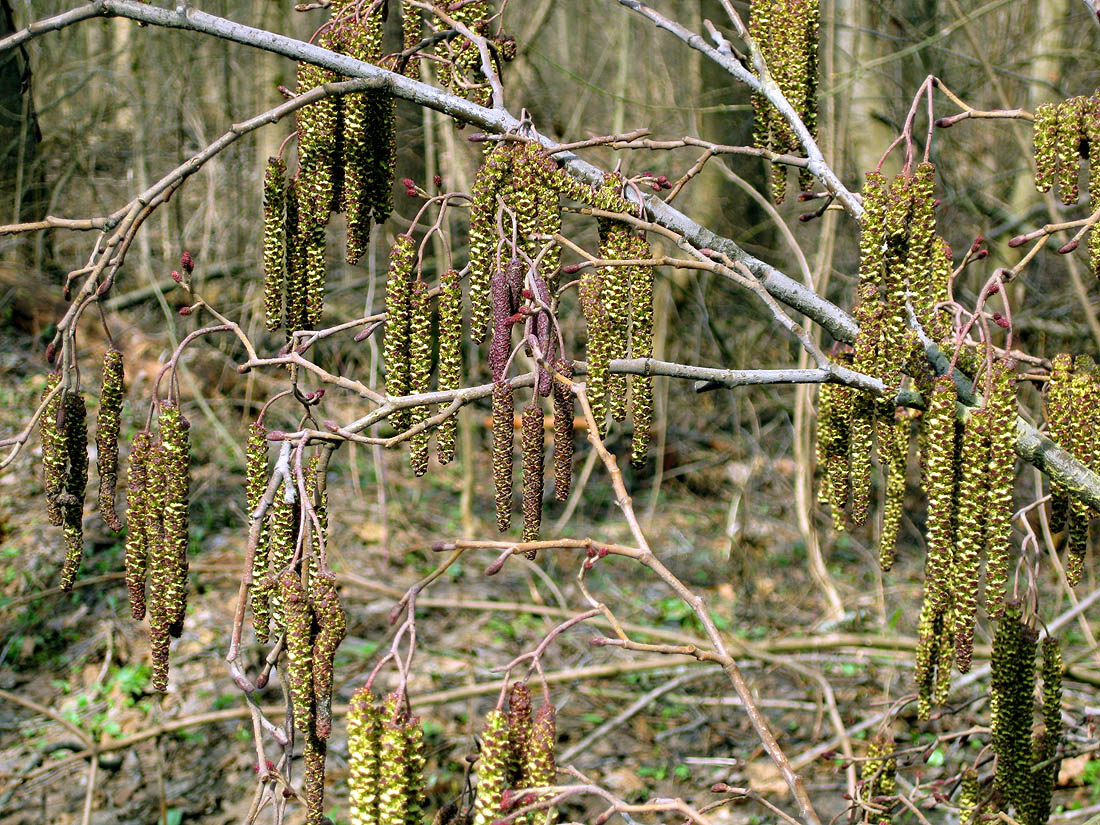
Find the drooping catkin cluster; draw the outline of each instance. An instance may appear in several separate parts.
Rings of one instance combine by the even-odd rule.
[[[1036,169],[1035,186],[1042,193],[1055,187],[1062,202],[1068,205],[1076,204],[1079,197],[1079,178],[1083,157],[1088,156],[1088,190],[1091,209],[1095,209],[1100,202],[1100,90],[1089,96],[1079,96],[1040,105],[1035,110],[1033,141]],[[1095,274],[1100,278],[1100,232],[1093,228],[1089,231],[1089,250],[1090,264]]]
[[[124,366],[122,352],[112,347],[106,351],[103,364],[99,411],[97,419],[96,441],[99,484],[98,500],[100,512],[105,524],[114,532],[122,532],[123,525],[116,511],[116,494],[118,475],[118,439],[121,423],[121,414],[124,396]]]
[[[554,706],[546,702],[531,715],[530,693],[524,687],[514,686],[510,691],[508,712],[494,708],[486,716],[477,768],[477,795],[475,803],[473,825],[490,825],[507,813],[506,799],[508,790],[553,786],[556,770],[554,751],[556,742]],[[541,813],[532,821],[554,821],[555,811]],[[538,801],[538,797],[523,797],[519,804],[528,805]]]
[[[894,741],[880,733],[873,737],[868,745],[867,757],[861,766],[860,774],[861,798],[865,801],[883,807],[883,812],[870,817],[868,821],[881,825],[889,825],[892,819],[889,812],[890,802],[886,798],[896,796],[897,759],[894,753]]]
[[[817,102],[818,40],[820,15],[818,0],[753,0],[750,6],[749,30],[754,43],[761,51],[769,75],[812,136],[816,137]],[[761,94],[754,93],[752,97],[754,116],[754,145],[779,153],[802,154],[802,147],[793,130],[782,114]],[[787,182],[787,167],[775,164],[772,171],[773,197],[777,203],[784,201]],[[799,174],[802,189],[808,191],[813,181],[808,174]]]
[[[1066,353],[1054,357],[1046,391],[1046,408],[1047,430],[1050,437],[1077,460],[1094,471],[1100,467],[1100,411],[1096,408],[1100,399],[1100,373],[1091,357],[1083,354],[1074,359]],[[1074,586],[1080,582],[1088,543],[1089,523],[1095,512],[1071,490],[1063,485],[1051,483],[1051,530],[1067,532],[1067,558],[1065,563],[1067,580]]]
[[[1044,825],[1049,817],[1051,795],[1058,770],[1057,749],[1062,735],[1061,702],[1062,661],[1058,641],[1049,636],[1043,639],[1041,667],[1043,727],[1033,732],[1034,694],[1036,683],[1035,661],[1038,633],[1022,616],[1019,602],[1009,601],[1004,604],[994,637],[991,660],[992,678],[990,693],[992,743],[996,756],[995,786],[1006,809],[1014,809],[1016,817],[1026,825]]]
[[[62,527],[66,545],[66,552],[60,576],[60,588],[66,592],[72,588],[83,554],[83,505],[88,473],[87,434],[85,401],[79,392],[67,388],[57,389],[61,382],[61,373],[50,372],[42,396],[49,399],[39,421],[44,472],[44,485],[47,515],[51,523]]]
[[[349,825],[421,825],[426,804],[424,771],[426,760],[423,729],[417,716],[410,717],[396,694],[390,694],[380,705],[367,687],[358,690],[351,699],[347,719],[349,761],[348,765],[349,811]]]

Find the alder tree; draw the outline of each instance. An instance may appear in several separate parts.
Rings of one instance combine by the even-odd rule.
[[[1014,331],[1010,286],[1052,242],[1100,270],[1100,91],[1024,109],[976,110],[951,90],[952,77],[929,76],[905,93],[912,101],[902,128],[862,180],[841,180],[818,145],[820,12],[817,0],[722,0],[700,31],[678,22],[676,3],[608,2],[605,18],[640,15],[684,50],[698,52],[751,94],[752,145],[727,145],[636,130],[556,142],[508,91],[508,68],[518,49],[502,22],[528,0],[323,0],[298,7],[317,27],[308,43],[183,5],[171,9],[136,0],[93,0],[0,38],[0,55],[84,21],[110,16],[255,47],[297,63],[296,83],[273,108],[240,121],[107,215],[65,218],[44,213],[1,233],[89,232],[85,262],[63,279],[65,309],[41,358],[46,387],[22,430],[1,439],[3,467],[40,443],[42,496],[57,544],[57,585],[69,591],[82,575],[86,519],[97,517],[124,541],[130,614],[147,627],[154,690],[171,685],[173,644],[188,624],[192,440],[181,362],[203,342],[221,338],[239,374],[264,373],[275,390],[247,413],[246,535],[241,537],[239,598],[223,652],[232,684],[248,705],[257,781],[247,821],[323,823],[330,814],[356,825],[552,822],[580,797],[597,800],[597,824],[614,817],[706,823],[747,797],[767,819],[821,825],[826,809],[856,820],[1047,822],[1070,723],[1075,753],[1095,750],[1095,737],[1062,710],[1063,674],[1089,681],[1063,662],[1058,632],[1096,603],[1095,592],[1062,611],[1044,601],[1040,581],[1053,564],[1070,589],[1088,580],[1089,523],[1100,504],[1100,369],[1088,353],[1024,352]],[[883,693],[862,746],[841,727],[843,769],[832,790],[809,792],[739,665],[748,648],[719,626],[700,593],[670,568],[646,536],[620,462],[644,468],[652,450],[655,382],[677,381],[709,393],[758,384],[817,385],[815,469],[823,530],[872,534],[883,571],[890,570],[916,477],[923,494],[924,589],[908,682]],[[541,659],[563,633],[584,623],[599,629],[593,644],[718,666],[786,790],[785,802],[726,784],[701,784],[686,798],[625,799],[556,757],[555,696]],[[491,411],[487,478],[476,491],[499,534],[435,537],[435,570],[408,587],[389,615],[395,630],[346,706],[334,701],[334,660],[348,629],[338,565],[329,551],[330,458],[348,444],[408,452],[407,472],[418,477],[461,457],[457,414],[468,405]],[[479,559],[490,577],[521,555],[537,564],[551,553],[575,573],[582,605],[503,668],[459,797],[437,805],[430,795],[422,712],[407,685],[418,664],[417,602],[461,559]],[[262,128],[286,135],[262,176],[262,255],[244,275],[261,283],[263,325],[244,326],[232,309],[205,298],[198,277],[208,250],[188,247],[165,265],[188,300],[179,311],[188,332],[165,358],[149,393],[127,392],[125,351],[115,344],[105,303],[120,289],[142,228],[212,159]],[[970,247],[952,249],[937,228],[937,139],[944,129],[1002,128],[1004,120],[1031,130],[1035,188],[1056,194],[1073,216],[1011,237],[1016,264],[996,267],[977,225]],[[691,190],[703,169],[718,159],[771,166],[767,198],[806,203],[805,223],[833,213],[858,247],[858,267],[842,306],[691,218]],[[654,358],[654,281],[676,270],[710,274],[743,290],[803,352],[806,366],[775,364],[740,370]],[[587,575],[609,558],[633,562],[682,601],[703,633],[698,644],[673,644],[630,629]],[[442,174],[420,182],[402,173],[396,131],[398,99],[448,115],[458,136],[484,149],[469,191],[448,191]],[[569,499],[579,460],[590,456],[632,538],[623,544],[543,524],[544,508]],[[396,228],[375,279],[385,307],[356,317],[333,312],[328,277],[338,257],[350,266],[370,257],[387,224]],[[975,738],[982,747],[954,752],[945,780],[921,784],[920,746],[896,743],[901,720],[942,743]],[[321,341],[379,342],[381,370],[359,375],[325,359]],[[677,148],[697,153],[675,178],[645,171],[649,156]],[[1019,413],[1017,389],[1026,383],[1041,390],[1043,421]],[[273,677],[283,686],[284,713],[272,714],[256,697]],[[1016,475],[1027,463],[1048,483],[1024,494]],[[356,415],[337,419],[325,411],[333,396],[343,396]],[[594,148],[620,159],[606,170],[584,159]],[[92,745],[85,822],[93,799],[98,752]],[[992,648],[974,647],[980,622],[991,628]],[[138,421],[136,436],[119,439],[123,414]],[[333,782],[330,741],[347,780]],[[86,340],[109,342],[98,362]],[[594,226],[596,243],[570,230]]]

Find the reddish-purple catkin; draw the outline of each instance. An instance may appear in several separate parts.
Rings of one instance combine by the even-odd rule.
[[[556,501],[563,502],[567,500],[571,486],[574,428],[574,396],[569,386],[555,380],[552,388],[554,408],[554,495]],[[557,372],[566,378],[571,378],[573,374],[572,362],[559,359],[554,366]]]
[[[63,426],[65,449],[68,467],[63,494],[60,498],[67,551],[61,574],[59,586],[63,592],[72,589],[83,554],[83,530],[82,523],[84,498],[88,475],[88,446],[85,402],[80,392],[66,392],[63,403]]]
[[[506,532],[509,528],[511,520],[512,498],[512,457],[514,433],[514,400],[512,387],[504,382],[494,382],[492,396],[492,473],[494,481],[497,525],[500,532]]]
[[[536,397],[525,410],[522,417],[521,447],[522,457],[522,486],[523,542],[529,542],[538,540],[542,514],[544,440],[542,411]],[[530,559],[535,558],[535,550],[528,550],[525,555]]]
[[[531,693],[526,682],[516,681],[509,688],[507,722],[509,744],[506,770],[507,782],[510,787],[523,787],[524,771],[526,766],[532,728]]]
[[[98,500],[100,513],[106,525],[115,532],[122,532],[123,525],[116,511],[116,494],[118,475],[118,441],[124,392],[124,369],[122,352],[112,347],[105,352],[102,374],[102,384],[96,434],[97,458],[97,467],[99,478]]]
[[[145,593],[148,558],[146,524],[148,503],[147,480],[149,456],[152,448],[150,435],[146,430],[136,435],[132,443],[129,461],[127,501],[128,508],[127,521],[128,530],[125,547],[125,568],[132,617],[137,620],[143,619],[146,611]]]

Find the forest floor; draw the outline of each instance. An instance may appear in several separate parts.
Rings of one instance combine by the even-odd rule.
[[[87,556],[77,586],[69,595],[55,589],[63,542],[41,507],[40,454],[36,436],[0,483],[0,815],[0,825],[80,822],[87,803],[90,823],[241,823],[255,788],[255,756],[247,708],[224,665],[245,543],[242,467],[221,443],[201,443],[192,482],[191,586],[185,634],[173,645],[170,690],[162,696],[150,690],[147,626],[128,617],[121,542],[93,515],[86,516]],[[651,545],[669,568],[706,599],[713,620],[727,636],[764,712],[826,821],[846,810],[857,770],[843,755],[861,756],[882,712],[912,692],[913,641],[924,562],[911,528],[893,572],[881,575],[869,531],[837,537],[821,522],[827,558],[846,608],[841,622],[822,622],[827,607],[809,573],[793,507],[794,465],[781,446],[771,456],[746,440],[702,436],[670,428],[657,506],[652,506],[654,468],[626,478]],[[796,810],[721,670],[686,658],[595,647],[589,641],[605,629],[591,622],[557,636],[542,661],[558,716],[558,757],[628,802],[678,796],[700,806],[723,797],[709,790],[717,781],[740,787],[792,813]],[[516,556],[494,577],[485,576],[493,551],[470,551],[419,597],[417,613],[418,650],[408,689],[427,734],[430,811],[456,799],[485,714],[499,695],[497,667],[533,648],[557,624],[587,607],[576,582],[582,551],[555,551],[530,562]],[[474,450],[472,524],[463,528],[461,463],[413,479],[402,451],[384,456],[385,504],[378,498],[374,457],[339,451],[332,467],[330,557],[338,575],[350,631],[336,658],[336,704],[343,707],[393,638],[388,615],[405,590],[440,562],[432,542],[462,537],[495,538],[486,450]],[[891,727],[899,749],[902,787],[942,782],[935,790],[950,795],[961,765],[972,763],[989,741],[986,679],[956,689],[950,709],[918,724],[913,703],[904,706]],[[703,634],[690,609],[663,584],[627,558],[607,557],[586,575],[589,588],[623,621],[647,628],[648,641],[695,644]],[[543,534],[631,542],[600,466],[595,468],[566,527],[555,527],[564,505],[547,505]],[[24,357],[0,362],[0,432],[16,432],[43,383]],[[1057,811],[1086,810],[1100,798],[1100,766],[1086,755],[1066,762]],[[327,805],[334,823],[347,823],[346,742],[339,717],[329,753]],[[774,822],[767,807],[746,797],[707,814],[714,823]],[[1082,723],[1100,711],[1093,685],[1066,684],[1066,712]],[[576,819],[601,810],[596,800],[579,800],[562,810],[562,819]],[[757,421],[756,445],[768,443],[790,420]],[[245,663],[253,673],[266,652],[246,632]],[[276,677],[257,695],[263,705],[280,706],[283,696]],[[983,665],[989,639],[983,622],[976,661]],[[1070,623],[1066,637],[1087,648],[1081,629]],[[479,443],[485,436],[480,409],[471,417]],[[944,822],[950,804],[920,814]],[[937,735],[974,728],[970,735],[939,741]],[[35,342],[20,339],[8,352],[26,352]],[[100,752],[93,770],[86,751],[90,745]],[[291,823],[302,822],[301,809],[291,806]],[[630,448],[622,439],[610,445],[621,454]],[[587,452],[578,433],[578,465]],[[902,808],[896,820],[918,821]]]

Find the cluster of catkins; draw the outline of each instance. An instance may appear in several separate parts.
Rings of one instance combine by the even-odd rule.
[[[83,555],[83,509],[88,476],[88,444],[85,401],[79,390],[62,386],[62,372],[49,372],[42,398],[48,399],[39,421],[47,516],[51,524],[62,527],[66,543],[66,553],[60,577],[60,586],[63,591],[72,589]],[[114,507],[118,472],[118,438],[124,394],[124,371],[122,353],[111,346],[105,353],[96,433],[99,510],[106,526],[120,532],[123,526]]]
[[[1046,192],[1056,185],[1060,200],[1067,205],[1076,205],[1079,195],[1079,177],[1082,157],[1088,157],[1089,174],[1088,189],[1090,203],[1094,209],[1100,206],[1100,90],[1090,96],[1080,96],[1041,105],[1035,111],[1033,139],[1036,170],[1035,183],[1039,192]],[[1089,242],[1090,263],[1096,275],[1100,278],[1100,233],[1094,228],[1090,233]]]
[[[860,774],[860,795],[864,801],[883,807],[882,812],[869,818],[876,825],[889,825],[892,820],[889,807],[896,792],[897,759],[894,753],[894,743],[892,738],[880,733],[873,737],[868,745],[866,760],[862,763]]]
[[[915,678],[919,689],[918,716],[927,719],[932,705],[945,702],[950,686],[950,672],[953,660],[960,673],[969,671],[982,565],[984,560],[986,610],[992,617],[1000,613],[1008,576],[1015,460],[1016,391],[1012,368],[1004,362],[994,363],[984,407],[970,409],[965,425],[957,419],[957,388],[949,376],[936,379],[922,421],[922,482],[928,497],[927,544],[925,568],[925,593],[918,625],[918,646]]]
[[[814,137],[817,129],[818,41],[820,15],[818,0],[751,0],[749,30],[754,43],[761,51],[769,73],[783,95]],[[752,97],[754,116],[754,146],[779,153],[802,154],[801,145],[787,121],[773,105],[761,94],[754,93]],[[772,164],[773,197],[778,204],[785,198],[787,182],[787,166]],[[808,192],[814,178],[804,170],[800,170],[800,186]]]
[[[154,690],[167,690],[170,638],[178,638],[182,633],[187,598],[189,477],[190,465],[189,421],[182,415],[177,400],[166,400],[159,403],[157,419],[159,439],[147,430],[137,433],[131,445],[128,480],[128,533],[125,550],[125,567],[132,616],[140,621],[148,611],[153,669],[152,679]]]
[[[1090,355],[1080,355],[1075,358],[1063,352],[1055,357],[1046,390],[1046,415],[1048,435],[1080,462],[1094,471],[1100,469],[1100,372]],[[1058,482],[1051,485],[1050,526],[1053,532],[1065,531],[1067,548],[1066,575],[1070,584],[1075,586],[1080,582],[1087,548],[1090,519],[1096,514],[1091,507]]]
[[[432,296],[416,263],[416,243],[409,234],[397,235],[391,250],[385,297],[386,319],[383,347],[386,372],[386,394],[394,398],[430,392],[433,331],[438,345],[438,391],[458,390],[462,369],[462,301],[460,273],[452,268],[441,274],[439,287],[435,292],[438,314],[436,322]],[[416,476],[422,476],[428,470],[430,429],[426,423],[431,416],[431,408],[426,404],[410,407],[399,407],[391,416],[391,422],[398,431],[419,427],[411,437],[411,463]],[[455,456],[456,418],[451,414],[437,424],[437,458],[442,465],[448,463]]]
[[[363,687],[352,696],[347,717],[348,752],[349,825],[422,825],[426,803],[424,771],[426,762],[423,730],[418,717],[410,717],[399,695],[391,692],[380,704],[368,687]]]
[[[554,706],[547,701],[532,714],[531,694],[525,682],[517,682],[510,687],[507,711],[497,708],[490,711],[486,716],[477,768],[477,783],[473,825],[492,825],[516,805],[524,806],[537,803],[539,797],[530,795],[517,796],[513,790],[550,786],[554,784],[556,769],[554,750],[556,739]],[[546,815],[540,815],[538,821],[551,822],[554,816],[552,811]]]
[[[1041,727],[1033,732],[1034,698],[1036,683],[1035,663],[1038,632],[1030,623],[1023,621],[1019,602],[1009,601],[1004,606],[994,638],[991,657],[992,679],[990,694],[992,743],[996,756],[994,786],[1003,810],[1013,809],[1015,818],[1025,825],[1044,825],[1049,818],[1052,792],[1059,766],[1058,748],[1062,733],[1062,658],[1058,641],[1049,635],[1042,640],[1040,671],[1042,679]]]
[[[478,45],[465,37],[444,39],[436,49],[438,59],[437,78],[439,85],[478,105],[487,106],[491,103],[492,90],[483,70],[483,60]],[[490,56],[494,63],[493,70],[500,77],[502,63],[512,61],[517,55],[516,39],[502,32],[494,37],[489,35],[489,28],[494,15],[493,4],[487,0],[474,0],[449,9],[446,4],[437,4],[455,21],[462,24],[475,34],[486,38],[490,48]],[[433,31],[439,32],[451,28],[434,14],[429,24]],[[406,39],[406,49],[416,44]]]
[[[290,332],[319,325],[324,305],[326,229],[331,212],[344,212],[347,226],[346,259],[354,264],[366,250],[372,220],[381,224],[393,210],[396,112],[394,99],[384,90],[371,90],[339,97],[326,97],[297,110],[298,173],[288,180],[286,165],[280,157],[269,158],[264,185],[264,244],[266,326],[273,331],[283,325]],[[332,16],[319,36],[320,43],[328,49],[371,63],[387,66],[382,54],[384,4],[373,4],[368,12],[347,1],[331,3]],[[298,64],[297,94],[340,79],[333,71],[303,62]],[[406,8],[416,28],[421,25],[418,11]],[[405,64],[406,73],[412,73],[419,64],[413,59]]]

